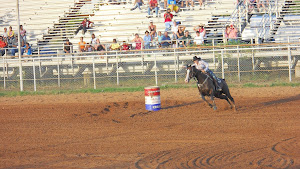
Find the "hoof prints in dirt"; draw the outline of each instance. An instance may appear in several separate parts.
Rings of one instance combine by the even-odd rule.
[[[276,145],[254,149],[246,150],[242,148],[238,148],[234,151],[226,151],[226,148],[206,147],[201,148],[197,147],[190,147],[187,149],[178,149],[156,153],[145,157],[139,160],[135,164],[135,168],[228,168],[237,168],[235,167],[244,168],[288,168],[293,167],[294,162],[293,157],[297,157],[299,153],[300,147],[299,139],[294,138],[290,138],[292,139],[287,139],[275,144]],[[222,150],[224,151],[217,151]]]

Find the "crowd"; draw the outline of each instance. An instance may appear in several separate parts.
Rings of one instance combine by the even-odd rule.
[[[18,34],[13,30],[12,26],[9,26],[9,30],[5,27],[3,32],[0,37],[0,55],[3,56],[6,52],[7,56],[9,52],[11,56],[15,56],[18,51],[18,44],[19,46],[18,38]],[[20,25],[20,35],[21,51],[21,55],[32,55],[32,51],[31,46],[27,41],[26,36],[26,30],[24,29],[22,25]]]

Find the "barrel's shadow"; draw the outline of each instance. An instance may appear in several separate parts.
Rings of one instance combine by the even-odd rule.
[[[204,102],[202,101],[195,101],[197,102],[185,103],[177,105],[176,105],[165,107],[160,108],[163,110],[167,109],[165,110],[169,109],[181,107],[192,105]]]

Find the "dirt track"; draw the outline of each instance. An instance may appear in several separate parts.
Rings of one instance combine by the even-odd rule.
[[[112,93],[36,96],[29,96],[9,98],[5,97],[0,98],[0,168],[130,168],[231,168],[300,168],[300,88],[284,87],[274,87],[272,88],[249,88],[245,89],[235,88],[231,89],[232,95],[236,101],[238,111],[234,112],[228,108],[226,101],[217,100],[218,111],[214,111],[203,102],[195,89],[176,89],[161,91],[162,103],[163,110],[156,112],[147,112],[144,108],[144,92],[124,93]]]

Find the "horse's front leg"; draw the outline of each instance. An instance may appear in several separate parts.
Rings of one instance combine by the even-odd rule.
[[[212,89],[211,93],[210,98],[213,104],[213,109],[216,110],[217,110],[217,107],[214,100],[214,91]]]
[[[200,94],[201,96],[204,101],[212,108],[214,106],[208,102],[205,97],[201,92]]]

